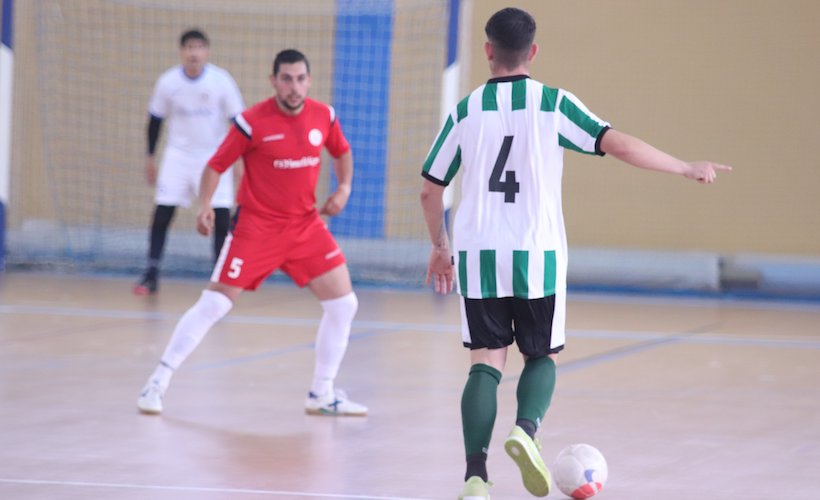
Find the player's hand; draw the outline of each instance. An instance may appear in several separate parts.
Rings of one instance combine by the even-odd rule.
[[[145,173],[147,182],[151,186],[156,186],[157,172],[156,165],[154,156],[147,156],[145,164]]]
[[[432,279],[434,289],[437,293],[446,294],[452,291],[454,279],[454,273],[451,254],[448,248],[435,247],[431,250],[425,282],[428,287]]]
[[[335,216],[343,210],[350,196],[350,187],[345,185],[339,185],[334,193],[330,195],[320,210],[320,215]]]
[[[725,165],[706,161],[688,162],[688,169],[684,174],[685,177],[696,181],[703,184],[709,184],[715,182],[718,171],[731,171],[733,167]]]
[[[206,236],[210,235],[214,225],[214,221],[215,217],[213,208],[209,206],[207,207],[201,208],[197,216],[197,230],[201,235]]]

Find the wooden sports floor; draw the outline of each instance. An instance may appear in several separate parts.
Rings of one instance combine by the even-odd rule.
[[[368,418],[336,418],[305,416],[302,407],[313,365],[312,343],[320,309],[308,292],[287,284],[266,284],[260,291],[243,295],[229,316],[219,323],[173,379],[162,417],[138,415],[134,401],[182,313],[198,298],[203,281],[164,281],[158,297],[131,296],[131,278],[68,276],[10,272],[0,276],[0,499],[455,499],[461,489],[464,473],[459,402],[468,367],[466,351],[461,347],[457,296],[439,298],[428,292],[358,287],[360,307],[338,385],[371,409]],[[570,294],[568,308],[568,345],[561,357],[555,398],[540,432],[547,464],[568,444],[583,442],[597,446],[608,459],[610,477],[600,499],[819,499],[820,455],[820,304]],[[499,412],[489,460],[494,500],[531,499],[501,445],[514,420],[515,388],[521,360],[512,355],[499,391]],[[566,498],[556,491],[549,498]]]

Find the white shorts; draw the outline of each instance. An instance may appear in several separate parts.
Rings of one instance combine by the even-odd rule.
[[[155,200],[156,205],[163,205],[187,207],[197,198],[202,174],[207,162],[213,154],[194,154],[173,148],[166,148],[159,170],[156,187]],[[233,176],[233,171],[227,171],[222,174],[217,188],[212,198],[212,207],[217,208],[232,208],[234,199]]]

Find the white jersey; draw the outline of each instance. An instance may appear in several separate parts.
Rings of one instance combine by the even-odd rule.
[[[438,185],[448,185],[458,170],[462,170],[462,198],[455,217],[453,246],[459,294],[467,298],[515,297],[533,299],[556,294],[560,303],[557,309],[562,311],[566,286],[567,249],[561,194],[564,149],[600,155],[599,140],[609,125],[590,112],[575,96],[565,90],[552,88],[522,75],[490,80],[461,101],[449,115],[424,164],[422,176]]]
[[[150,114],[164,120],[168,127],[167,146],[180,152],[209,157],[215,152],[227,132],[229,120],[243,111],[244,105],[238,86],[232,77],[226,70],[211,64],[205,64],[202,74],[193,79],[186,76],[182,66],[173,67],[162,74],[157,81],[148,108]]]

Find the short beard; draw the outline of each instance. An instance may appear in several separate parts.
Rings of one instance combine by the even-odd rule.
[[[281,106],[282,106],[290,111],[298,111],[303,107],[304,103],[304,99],[296,106],[291,106],[286,100],[282,99],[279,99],[277,96],[277,99]]]

